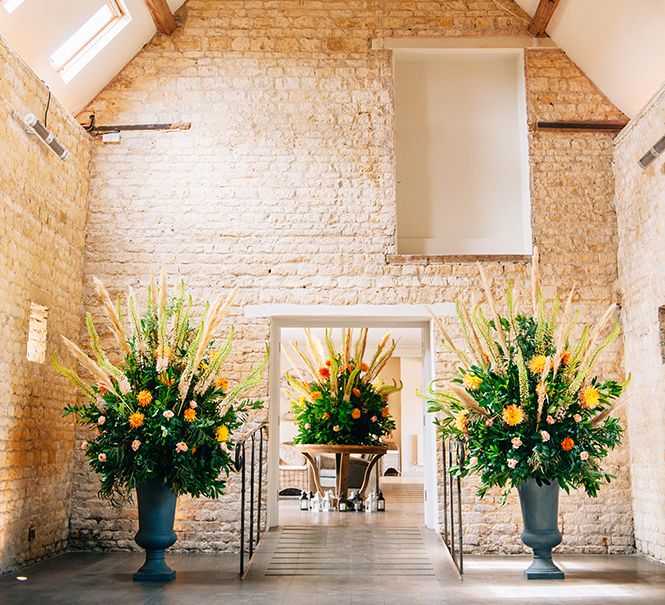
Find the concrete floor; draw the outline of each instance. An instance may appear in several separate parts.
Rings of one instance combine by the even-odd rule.
[[[386,513],[300,513],[296,501],[283,502],[280,530],[267,533],[246,580],[240,581],[237,575],[238,557],[230,555],[196,554],[172,554],[167,558],[178,574],[175,581],[164,586],[132,583],[131,574],[143,562],[141,553],[68,553],[0,578],[0,604],[143,605],[205,605],[209,604],[296,605],[406,604],[410,605],[533,604],[572,605],[620,604],[665,605],[665,567],[638,557],[580,556],[561,556],[556,559],[568,575],[565,581],[526,582],[521,573],[528,564],[527,557],[465,557],[465,578],[460,582],[437,535],[421,527],[421,505],[393,502]],[[27,576],[27,581],[17,581],[16,576]]]

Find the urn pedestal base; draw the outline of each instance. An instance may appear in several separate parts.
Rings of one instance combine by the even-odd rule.
[[[565,573],[555,565],[552,559],[551,548],[541,551],[533,549],[533,560],[530,566],[523,572],[524,576],[527,580],[552,580],[565,579]]]
[[[164,550],[158,551],[146,551],[146,559],[143,565],[138,571],[133,574],[133,581],[153,581],[164,582],[174,580],[176,576],[176,572],[167,565],[165,561],[165,554]]]

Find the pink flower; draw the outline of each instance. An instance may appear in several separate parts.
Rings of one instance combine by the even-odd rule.
[[[228,446],[226,442],[222,442],[220,445],[220,447],[224,452],[228,452]]]
[[[550,440],[550,434],[546,431],[541,431],[541,436],[544,442],[546,442]]]
[[[97,423],[99,426],[104,425],[106,421],[106,417],[102,415],[102,416],[99,417]]]
[[[469,459],[469,464],[472,466],[476,466],[478,462],[478,458],[474,456]]]
[[[167,410],[163,412],[163,416],[168,420],[170,420],[174,415],[174,414],[171,410]]]
[[[486,419],[485,424],[488,428],[489,427],[493,426],[493,420],[491,418],[487,420]]]
[[[139,448],[141,444],[141,441],[137,439],[136,439],[132,442],[131,446],[134,452],[136,452]]]
[[[98,456],[98,460],[101,462],[106,462],[107,458],[106,454],[104,453],[100,453]]]
[[[582,460],[587,460],[589,457],[589,455],[587,451],[582,451],[580,454],[581,461]]]
[[[508,466],[512,469],[515,468],[518,463],[518,460],[510,458],[509,458],[507,462]]]
[[[186,443],[184,442],[178,442],[176,445],[176,449],[175,447],[176,452],[186,452],[188,449],[188,447]]]
[[[311,428],[311,424],[306,422],[304,426],[306,430],[309,430]]]
[[[522,442],[520,438],[518,437],[516,437],[511,440],[512,446],[514,449],[518,449],[522,444]]]
[[[377,420],[377,415],[376,417],[375,415],[371,417],[371,422],[376,422]]]
[[[554,418],[550,415],[549,414],[546,418],[546,422],[551,425],[555,423],[555,422]]]
[[[80,446],[80,449],[85,451],[86,450],[88,449],[88,442],[84,440],[84,442],[83,440]]]
[[[198,406],[198,404],[194,401],[190,401],[189,405],[191,409],[196,409]]]
[[[574,421],[577,423],[578,423],[582,421],[582,419],[581,415],[577,414],[576,413],[573,417]]]

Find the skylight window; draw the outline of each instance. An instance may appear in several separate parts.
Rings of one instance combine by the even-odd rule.
[[[131,16],[128,12],[123,0],[106,0],[105,4],[50,56],[49,60],[64,82],[68,83],[114,38],[118,35],[131,20]]]
[[[22,5],[23,0],[3,0],[2,3],[3,8],[9,13],[12,13],[21,3]]]

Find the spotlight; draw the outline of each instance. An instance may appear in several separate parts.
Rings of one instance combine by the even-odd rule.
[[[46,146],[62,160],[64,160],[68,157],[69,153],[39,119],[34,113],[29,113],[24,116],[23,120],[26,126],[41,139]]]
[[[644,168],[645,168],[656,159],[659,155],[665,151],[665,136],[663,136],[645,153],[639,161],[639,164]]]

